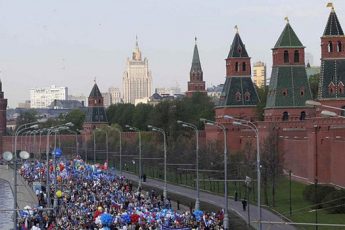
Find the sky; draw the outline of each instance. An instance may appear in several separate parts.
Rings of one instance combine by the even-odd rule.
[[[319,65],[320,53],[320,40],[330,12],[326,0],[156,0],[18,0],[0,0],[0,76],[5,95],[11,108],[16,107],[19,103],[29,99],[30,88],[46,87],[52,85],[68,87],[69,95],[88,95],[93,87],[95,77],[101,91],[106,92],[110,86],[122,89],[122,77],[125,70],[127,57],[130,57],[135,45],[135,39],[138,35],[139,46],[144,57],[148,58],[153,80],[153,89],[157,87],[172,87],[178,85],[184,92],[186,89],[196,35],[206,86],[217,85],[225,82],[225,61],[235,34],[234,25],[238,26],[239,32],[253,63],[260,60],[266,62],[269,78],[271,66],[271,51],[286,23],[283,18],[288,17],[291,25],[306,48],[306,52],[313,54],[313,65]],[[338,18],[345,29],[345,2],[341,0],[333,1]]]

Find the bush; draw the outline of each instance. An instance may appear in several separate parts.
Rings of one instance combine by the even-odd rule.
[[[325,197],[336,190],[334,187],[326,185],[318,185],[317,188],[317,198],[315,195],[315,184],[311,184],[311,185],[306,186],[303,192],[303,195],[304,199],[309,201],[313,204],[318,204],[322,202]],[[317,206],[320,208],[321,206],[322,205]]]
[[[325,197],[322,202],[324,203],[322,206],[326,211],[333,214],[338,213],[345,213],[345,190],[337,190],[333,192],[332,192]]]

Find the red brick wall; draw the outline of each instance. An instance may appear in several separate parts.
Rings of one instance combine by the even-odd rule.
[[[273,66],[282,65],[305,65],[305,60],[304,62],[305,57],[304,48],[276,48],[275,50],[274,48],[272,53],[273,59]],[[289,56],[289,60],[286,64],[284,61],[284,51],[288,51]],[[299,52],[299,62],[295,62],[294,59],[294,52],[297,51]]]
[[[261,145],[271,129],[276,130],[278,137],[278,145],[280,150],[283,154],[284,160],[284,169],[291,170],[295,178],[306,182],[313,183],[316,177],[320,183],[330,183],[338,186],[345,187],[345,156],[344,152],[345,146],[345,119],[314,118],[303,121],[298,121],[278,122],[274,123],[270,122],[261,122],[257,123],[259,131]],[[228,135],[227,141],[230,154],[245,148],[243,147],[247,139],[255,142],[255,133],[247,129],[234,126],[227,120],[224,124],[228,129]],[[223,137],[223,133],[218,129],[212,126],[206,126],[206,141],[214,141],[217,139],[222,143]],[[225,120],[218,120],[224,123]]]
[[[228,58],[230,59],[226,59],[226,75],[227,77],[234,76],[246,76],[251,75],[251,69],[250,58]],[[243,72],[242,66],[244,62],[246,67],[244,71]],[[236,71],[236,62],[238,65],[238,71]]]
[[[321,57],[324,58],[345,58],[345,37],[330,37],[332,38],[326,37],[322,37],[321,40]],[[342,44],[342,50],[341,52],[337,52],[337,46],[339,40]],[[328,52],[328,46],[329,42],[331,42],[333,46],[333,52]]]

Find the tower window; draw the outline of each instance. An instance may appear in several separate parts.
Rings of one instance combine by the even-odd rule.
[[[337,52],[342,52],[342,44],[339,40],[337,43]]]
[[[296,50],[294,52],[294,61],[295,63],[299,63],[299,52],[300,51]]]
[[[235,95],[237,101],[241,101],[241,93],[239,92],[238,91]]]
[[[300,90],[300,95],[303,96],[304,96],[304,90],[303,86]]]
[[[284,95],[282,96],[287,96],[288,94],[288,90],[287,89],[283,89],[282,94]]]
[[[329,95],[333,95],[335,92],[335,85],[332,81],[328,86],[328,91]]]
[[[287,121],[289,119],[289,115],[287,111],[285,111],[284,113],[283,111],[283,115],[282,119],[283,121]]]
[[[284,63],[289,63],[289,54],[287,50],[285,50],[284,53]]]
[[[300,115],[300,120],[305,120],[306,116],[306,112],[304,111],[302,111]]]
[[[239,72],[239,63],[237,61],[235,64],[235,71],[238,72]]]
[[[328,44],[328,52],[333,52],[333,45],[331,41],[329,41]]]
[[[245,99],[245,101],[250,101],[250,94],[247,90],[245,94],[244,93]]]
[[[246,63],[244,61],[242,64],[242,71],[246,71]]]
[[[343,94],[344,92],[344,85],[341,80],[338,84],[338,90],[339,94]]]

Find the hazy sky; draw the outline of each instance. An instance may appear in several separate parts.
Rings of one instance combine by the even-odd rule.
[[[131,56],[137,34],[143,55],[148,58],[153,78],[153,88],[179,85],[182,89],[186,91],[194,44],[194,37],[198,36],[198,47],[207,86],[225,82],[225,61],[235,32],[233,26],[238,25],[240,34],[249,54],[252,58],[252,62],[260,60],[267,62],[269,74],[271,66],[271,50],[285,25],[284,17],[288,16],[292,26],[309,53],[314,57],[313,65],[319,65],[320,51],[320,41],[330,10],[325,7],[328,1],[321,0],[155,0],[30,0],[0,0],[0,77],[3,83],[3,90],[11,108],[19,103],[29,99],[29,89],[54,85],[68,87],[70,95],[89,94],[95,77],[102,93],[112,86],[122,88],[122,77],[125,67],[126,58]],[[337,0],[333,3],[340,22],[345,30],[345,1]]]

